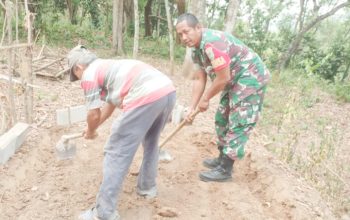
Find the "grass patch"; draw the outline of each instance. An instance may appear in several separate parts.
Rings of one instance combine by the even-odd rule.
[[[266,147],[283,161],[287,163],[305,178],[315,188],[319,191],[324,199],[330,204],[333,209],[334,213],[340,216],[348,211],[350,204],[350,195],[349,186],[346,173],[350,168],[348,161],[349,156],[344,157],[343,152],[349,153],[345,146],[349,146],[345,138],[347,134],[342,125],[342,115],[347,112],[341,112],[342,107],[333,98],[346,101],[346,94],[337,92],[343,92],[347,89],[344,85],[332,84],[313,75],[305,75],[301,73],[291,71],[287,71],[278,76],[274,76],[268,88],[263,113],[263,120],[259,121],[261,127],[260,132],[269,138],[271,143]]]

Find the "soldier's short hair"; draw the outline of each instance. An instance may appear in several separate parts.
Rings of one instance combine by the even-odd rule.
[[[190,13],[183,13],[185,14],[181,14],[177,19],[176,25],[182,22],[182,21],[186,21],[188,25],[188,26],[193,27],[195,27],[199,22],[196,16]]]

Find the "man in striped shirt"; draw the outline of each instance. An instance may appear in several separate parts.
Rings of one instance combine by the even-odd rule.
[[[68,64],[70,68],[70,81],[81,80],[81,86],[84,91],[87,103],[88,112],[87,117],[87,128],[84,133],[85,139],[92,139],[96,137],[96,130],[106,119],[110,117],[116,107],[122,108],[122,113],[113,123],[110,136],[104,148],[103,178],[94,207],[80,215],[79,219],[90,220],[95,219],[112,220],[119,219],[119,214],[115,209],[117,205],[118,195],[124,178],[127,173],[137,149],[141,142],[144,148],[143,161],[139,172],[137,186],[137,194],[148,197],[155,197],[157,193],[156,182],[158,159],[158,144],[160,133],[164,127],[175,104],[176,92],[171,80],[165,75],[148,64],[135,60],[123,60],[101,59],[83,46],[79,45],[71,50],[68,55]]]

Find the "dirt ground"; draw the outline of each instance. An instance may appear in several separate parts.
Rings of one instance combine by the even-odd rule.
[[[147,199],[137,196],[135,189],[138,169],[142,158],[142,148],[140,147],[123,185],[118,206],[122,219],[184,219],[206,219],[210,220],[235,219],[337,219],[316,190],[309,185],[296,173],[266,150],[264,140],[259,134],[259,126],[253,133],[247,147],[247,155],[244,160],[237,162],[234,169],[234,181],[225,183],[211,183],[201,182],[198,177],[198,172],[206,169],[201,165],[203,158],[217,156],[216,148],[212,141],[214,136],[213,117],[216,105],[214,100],[209,110],[203,114],[199,114],[192,126],[184,127],[164,148],[174,159],[170,162],[159,164],[158,188],[158,198]],[[6,165],[0,167],[0,220],[17,219],[21,220],[38,219],[77,219],[78,214],[93,205],[102,177],[103,148],[113,119],[109,119],[98,131],[99,135],[95,140],[90,141],[77,139],[77,155],[73,160],[59,161],[54,153],[54,146],[62,135],[79,131],[84,128],[84,122],[67,127],[56,126],[55,110],[66,106],[84,104],[84,99],[78,83],[71,85],[68,80],[54,81],[38,77],[36,82],[41,88],[35,90],[36,125],[32,129],[25,143]],[[178,102],[185,105],[189,104],[190,98],[191,82],[179,74],[171,77],[177,88]],[[163,133],[163,138],[176,127],[172,124],[168,124]],[[167,65],[148,59],[147,61],[164,70]],[[163,217],[167,213],[172,213],[175,217]],[[118,116],[119,111],[114,113],[113,118]],[[175,70],[178,74],[180,66]]]

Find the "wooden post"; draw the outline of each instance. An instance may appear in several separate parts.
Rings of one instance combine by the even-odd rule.
[[[8,96],[9,102],[10,123],[10,126],[12,126],[17,122],[17,118],[14,99],[14,95],[12,79],[13,74],[14,70],[14,55],[13,50],[14,49],[10,48],[7,51],[7,68],[9,76]],[[7,44],[10,45],[12,44],[12,24],[13,8],[13,4],[11,1],[7,0],[5,1],[6,17],[6,28],[7,40]]]
[[[26,14],[25,18],[27,29],[27,35],[28,33],[27,40],[28,46],[27,46],[25,54],[25,61],[26,65],[25,72],[23,79],[25,88],[25,114],[26,122],[30,124],[33,122],[33,88],[27,85],[29,84],[33,84],[33,79],[34,75],[32,75],[32,45],[31,47],[32,41],[32,18],[33,14],[29,12],[28,4],[28,0],[25,0],[25,8]]]

